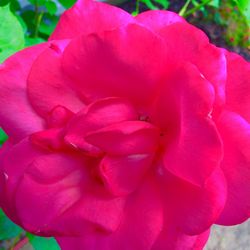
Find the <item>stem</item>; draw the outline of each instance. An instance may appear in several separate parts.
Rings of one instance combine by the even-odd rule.
[[[39,14],[37,18],[37,21],[35,27],[34,37],[37,38],[38,37],[39,29],[41,23],[44,13],[42,12],[40,13]]]
[[[131,14],[134,16],[138,15],[139,11],[139,4],[140,0],[136,0],[136,8],[134,12]]]
[[[19,250],[28,243],[28,239],[29,238],[25,237],[19,241],[12,249],[15,250]]]
[[[34,3],[35,9],[35,27],[33,36],[34,38],[38,37],[39,29],[40,23],[41,25],[42,18],[44,13],[43,12],[39,12],[39,5],[37,0],[35,0],[35,5]]]
[[[185,13],[191,1],[192,0],[187,0],[186,2],[179,12],[180,17],[181,16],[184,16]]]
[[[203,3],[201,3],[188,11],[181,16],[186,17],[192,14],[203,7],[204,6],[208,4],[208,3],[212,1],[213,0],[208,0],[204,1]]]

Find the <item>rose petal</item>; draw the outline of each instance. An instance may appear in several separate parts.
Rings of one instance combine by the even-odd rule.
[[[8,135],[15,141],[17,142],[24,138],[29,134],[36,131],[40,130],[44,127],[43,121],[35,112],[29,102],[27,95],[27,87],[26,80],[32,65],[37,56],[45,50],[49,45],[48,43],[38,45],[34,46],[21,51],[15,54],[5,61],[0,67],[0,107],[1,105],[0,114],[0,124]]]
[[[70,156],[66,154],[47,154],[36,158],[27,168],[21,180],[18,185],[18,189],[16,190],[15,201],[18,216],[24,228],[35,233],[48,235],[57,233],[55,229],[51,225],[54,220],[60,216],[81,198],[84,185],[87,185],[89,176],[85,168],[86,163],[82,159]]]
[[[181,22],[182,23],[186,23],[186,20],[177,14],[173,12],[169,11],[159,10],[149,10],[151,11],[146,11],[141,13],[135,17],[135,20],[141,24],[145,25],[145,27],[149,28],[156,33],[167,26],[172,24]]]
[[[188,61],[196,65],[199,70],[204,77],[214,86],[215,90],[215,111],[223,105],[225,101],[225,87],[227,70],[226,67],[226,61],[224,53],[219,49],[209,43],[207,36],[199,29],[187,23],[183,22],[179,22],[163,27],[158,30],[158,34],[164,38],[172,62],[181,63],[182,60]]]
[[[108,5],[104,3],[100,3],[92,0],[78,0],[76,4],[70,9],[64,12],[55,30],[51,36],[49,40],[58,39],[67,39],[76,37],[80,34],[99,33],[108,30],[112,30],[131,22],[134,22],[133,18],[126,12],[121,9]],[[109,13],[109,15],[106,14]]]
[[[190,235],[198,235],[209,229],[216,221],[224,208],[227,196],[227,184],[222,170],[218,169],[208,178],[204,187],[198,187],[175,176],[166,171],[160,172],[161,173],[159,181],[162,185],[161,190],[161,194],[165,202],[166,225],[171,224],[175,225],[176,228],[185,234]]]
[[[144,27],[135,24],[131,24],[119,29],[108,32],[81,36],[76,39],[73,39],[65,50],[63,58],[63,68],[65,73],[74,81],[76,90],[86,101],[90,103],[101,98],[109,97],[113,96],[126,98],[134,104],[142,106],[142,103],[149,103],[153,98],[161,81],[162,76],[166,66],[167,59],[165,55],[165,46],[162,40]]]
[[[163,230],[152,248],[152,250],[202,250],[204,247],[207,241],[209,236],[210,230],[208,230],[198,235],[195,235],[191,236],[184,233],[176,227],[172,225],[166,225],[166,229]]]
[[[87,249],[91,250],[100,249],[104,250],[115,249],[125,250],[129,249],[144,250],[149,250],[151,249],[161,230],[163,221],[162,209],[159,195],[159,191],[157,188],[157,184],[152,180],[147,179],[137,192],[130,197],[124,210],[124,216],[118,229],[111,234],[104,234],[103,232],[97,231],[94,233],[84,235],[80,238],[75,237],[73,238],[62,237],[56,238],[63,249],[68,250],[81,246],[82,249]]]
[[[61,41],[53,42],[53,44],[42,53],[38,57],[33,64],[29,75],[28,82],[28,92],[31,103],[37,113],[46,118],[51,110],[55,107],[59,105],[63,106],[72,111],[75,112],[79,111],[84,105],[78,96],[76,92],[72,90],[70,80],[63,74],[61,66],[61,58],[64,47],[68,44],[68,40]]]
[[[99,154],[100,150],[92,145],[91,145],[84,139],[87,133],[101,128],[109,125],[128,120],[135,120],[138,116],[134,109],[131,105],[126,99],[120,98],[105,98],[107,99],[102,99],[95,102],[90,105],[85,109],[84,109],[74,116],[67,127],[67,131],[65,137],[65,141],[69,144],[79,148],[85,151],[90,154]]]
[[[242,57],[236,54],[225,51],[226,56],[227,60],[227,70],[228,72],[226,90],[226,110],[232,111],[241,115],[245,119],[250,123],[250,70],[250,66],[249,62],[245,61]]]
[[[164,164],[167,169],[175,175],[196,185],[200,186],[204,185],[205,181],[220,164],[222,157],[222,143],[215,125],[209,116],[213,107],[214,93],[210,83],[204,79],[193,65],[188,64],[180,70],[174,73],[171,83],[174,83],[174,86],[166,87],[166,92],[163,91],[156,109],[159,115],[160,123],[166,126],[166,135],[171,134],[171,129],[174,136],[171,142],[166,147],[164,157]],[[165,98],[167,92],[173,101],[170,104],[168,98]],[[168,118],[172,113],[175,123],[171,125],[174,122]],[[165,112],[167,118],[165,121],[161,113]]]
[[[136,189],[141,182],[147,172],[151,166],[153,158],[153,155],[142,154],[133,155],[125,156],[121,157],[109,156],[104,157],[100,164],[100,172],[102,179],[107,187],[113,195],[120,196],[127,195],[136,190]]]
[[[224,145],[224,158],[221,164],[221,166],[226,178],[228,187],[228,195],[225,207],[217,223],[224,225],[233,225],[241,223],[248,219],[250,216],[250,149],[250,124],[243,118],[240,115],[233,112],[225,111],[221,115],[217,123]]]
[[[89,143],[99,148],[109,154],[114,155],[144,154],[145,153],[153,153],[156,151],[158,144],[160,132],[158,128],[153,126],[149,123],[140,121],[124,121],[98,130],[87,134],[85,140]]]

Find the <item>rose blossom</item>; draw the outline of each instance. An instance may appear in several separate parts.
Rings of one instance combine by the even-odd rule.
[[[120,9],[90,0],[79,0],[75,6],[64,13],[48,42],[28,48],[13,55],[0,66],[0,123],[10,138],[1,150],[0,159],[0,205],[12,220],[34,234],[55,237],[63,250],[87,250],[91,249],[110,250],[195,250],[202,249],[206,242],[211,224],[230,225],[241,223],[249,218],[250,206],[250,64],[237,55],[211,45],[205,34],[174,13],[165,11],[147,11],[134,18]]]

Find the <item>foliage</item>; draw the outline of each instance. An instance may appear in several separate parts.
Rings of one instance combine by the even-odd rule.
[[[15,52],[23,48],[24,46],[24,32],[22,27],[19,21],[18,20],[10,10],[10,7],[11,6],[7,5],[3,7],[0,7],[0,34],[5,34],[0,36],[0,62],[7,58],[8,57]]]

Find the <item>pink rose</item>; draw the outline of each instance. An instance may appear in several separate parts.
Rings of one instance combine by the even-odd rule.
[[[9,217],[28,231],[44,236],[55,236],[63,250],[173,250],[202,249],[206,242],[211,224],[230,225],[241,223],[249,218],[250,212],[250,64],[237,55],[211,45],[203,32],[189,24],[175,13],[164,11],[148,11],[134,18],[120,9],[90,0],[79,0],[75,6],[63,14],[49,42],[28,48],[12,56],[0,66],[0,124],[11,138],[0,151],[0,204]]]

